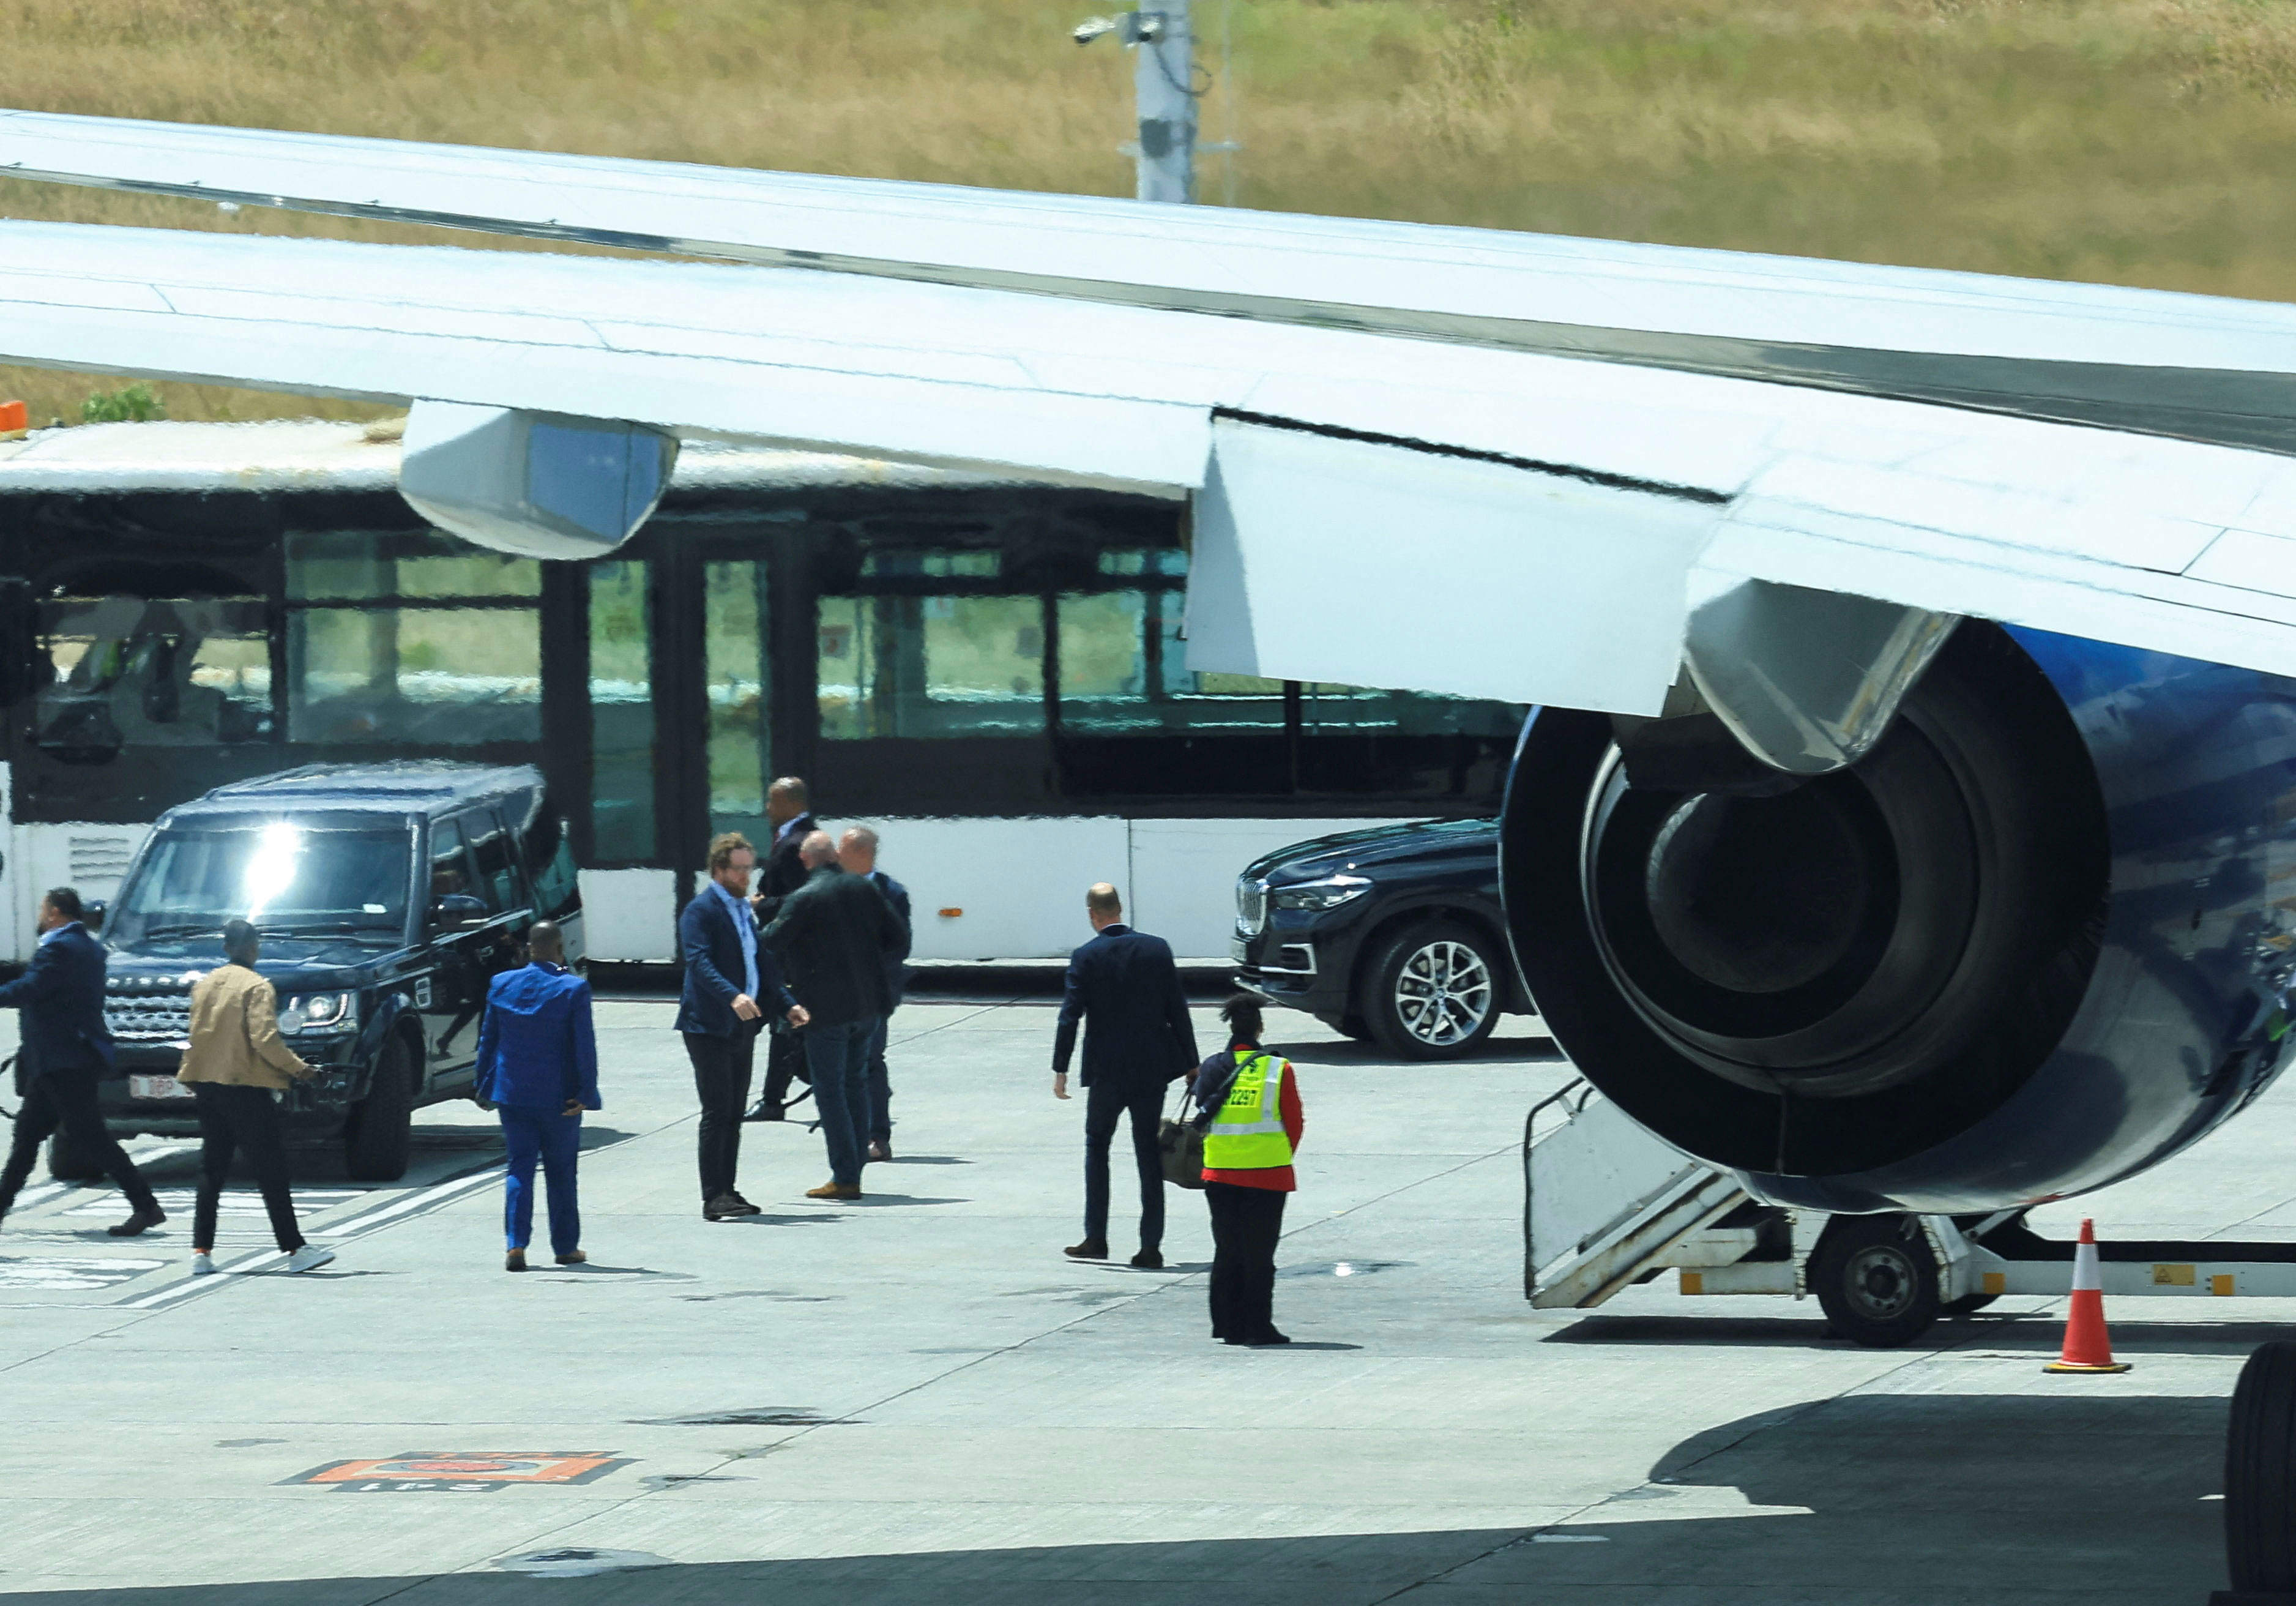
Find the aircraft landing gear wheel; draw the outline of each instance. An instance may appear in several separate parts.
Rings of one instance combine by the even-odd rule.
[[[1896,1348],[1915,1341],[1932,1325],[1940,1311],[1938,1269],[1928,1241],[1914,1217],[1901,1215],[1834,1217],[1824,1231],[1808,1266],[1808,1281],[1835,1333],[1867,1348]]]
[[[2225,1471],[2225,1514],[2227,1558],[2233,1592],[2267,1594],[2296,1591],[2296,1342],[2278,1341],[2260,1345],[2243,1366],[2232,1400]]]

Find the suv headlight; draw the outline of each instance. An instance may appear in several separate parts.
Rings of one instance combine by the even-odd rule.
[[[1275,907],[1310,911],[1326,911],[1365,894],[1374,885],[1368,878],[1348,874],[1339,874],[1320,880],[1271,889],[1269,896]]]
[[[278,1013],[278,1024],[283,1034],[345,1031],[357,1026],[357,996],[350,992],[293,996],[283,1001]]]

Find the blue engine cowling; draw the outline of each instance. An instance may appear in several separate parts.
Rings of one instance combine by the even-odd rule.
[[[1517,958],[1551,1031],[1583,1073],[1632,1116],[1685,1151],[1740,1174],[1759,1197],[1832,1211],[1972,1212],[2097,1188],[2168,1157],[2210,1130],[2268,1084],[2290,1055],[2284,998],[2296,971],[2296,681],[1972,620],[1962,625],[1875,750],[1846,771],[1800,784],[1701,791],[1630,784],[1611,719],[1568,710],[1538,709],[1526,726],[1510,781],[1502,844],[1503,884]]]

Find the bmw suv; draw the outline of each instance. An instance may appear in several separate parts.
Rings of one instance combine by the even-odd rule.
[[[489,979],[521,959],[520,938],[538,916],[562,925],[570,960],[580,957],[580,897],[572,850],[536,768],[406,762],[367,766],[312,766],[223,787],[165,814],[140,851],[100,925],[107,952],[106,1022],[117,1043],[116,1077],[101,1084],[100,1102],[114,1132],[187,1135],[198,1130],[191,1094],[174,1076],[188,1034],[191,985],[223,961],[221,926],[234,915],[252,921],[262,936],[261,970],[276,989],[282,1034],[317,1073],[285,1094],[290,1128],[340,1137],[352,1179],[393,1181],[406,1171],[413,1109],[468,1094],[474,1078],[477,1033]],[[61,1135],[50,1147],[51,1173],[70,1181],[92,1178],[95,1164]]]
[[[1346,832],[1293,845],[1255,861],[1239,878],[1232,955],[1242,966],[1238,985],[1267,1001],[1308,1012],[1351,1037],[1374,1041],[1399,1058],[1430,1060],[1469,1054],[1489,1037],[1501,1013],[1531,1009],[1506,942],[1499,896],[1497,823],[1488,820],[1415,823]]]

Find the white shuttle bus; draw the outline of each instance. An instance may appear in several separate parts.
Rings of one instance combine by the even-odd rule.
[[[1379,821],[1493,814],[1523,709],[1500,703],[1186,671],[1179,635],[1188,556],[1185,504],[1083,486],[752,448],[688,447],[659,512],[629,545],[603,561],[545,563],[479,550],[427,527],[395,491],[399,447],[390,427],[308,422],[107,424],[40,430],[0,450],[0,956],[27,955],[38,891],[59,882],[107,897],[159,814],[217,785],[307,764],[427,757],[539,766],[578,849],[592,958],[644,963],[673,957],[675,917],[719,830],[765,839],[764,787],[776,774],[805,775],[824,821],[877,824],[886,868],[912,888],[920,959],[1044,958],[1079,940],[1081,889],[1102,879],[1125,889],[1136,918],[1192,957],[1226,955],[1236,870],[1272,847]],[[1410,584],[1412,531],[1397,530],[1396,583]]]

